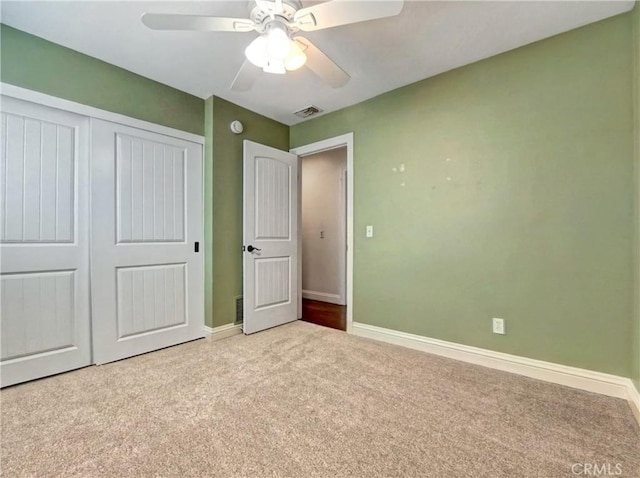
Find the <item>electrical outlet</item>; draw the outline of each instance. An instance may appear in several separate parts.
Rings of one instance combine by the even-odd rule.
[[[367,225],[366,228],[366,237],[368,238],[372,238],[373,236],[373,226],[371,225]]]
[[[506,334],[505,327],[504,319],[500,318],[494,318],[492,319],[493,329],[493,333],[495,334],[499,334],[503,335]]]

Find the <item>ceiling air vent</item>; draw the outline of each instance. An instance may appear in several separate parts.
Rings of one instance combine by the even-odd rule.
[[[299,117],[303,118],[307,118],[318,113],[324,112],[323,111],[323,110],[315,106],[312,105],[295,112],[294,114]]]

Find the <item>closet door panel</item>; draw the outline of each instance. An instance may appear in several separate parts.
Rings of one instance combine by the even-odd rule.
[[[195,243],[203,240],[202,161],[202,146],[188,141],[100,120],[92,120],[92,254],[92,307],[94,359],[96,363],[103,363],[127,357],[202,337],[204,321],[204,265],[202,252],[195,250]]]
[[[1,116],[2,124],[0,215],[0,274],[1,308],[0,333],[1,338],[0,361],[1,387],[85,366],[91,363],[89,311],[88,186],[88,119],[71,113],[3,96]]]

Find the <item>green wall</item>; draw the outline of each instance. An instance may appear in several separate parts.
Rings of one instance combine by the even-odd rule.
[[[289,127],[217,97],[207,99],[207,109],[211,107],[212,127],[208,125],[205,133],[207,142],[212,142],[212,174],[208,180],[212,180],[212,215],[207,214],[205,230],[212,230],[212,249],[212,259],[211,284],[207,284],[208,292],[212,291],[212,311],[206,315],[206,325],[214,327],[231,323],[235,320],[235,297],[242,295],[242,236],[243,140],[249,140],[288,151],[289,137]],[[242,121],[245,130],[241,135],[232,134],[228,125],[234,120]]]
[[[204,100],[91,57],[5,25],[0,25],[0,81],[98,108],[201,135],[204,133]]]
[[[634,297],[633,331],[632,368],[632,378],[636,387],[640,393],[640,1],[636,1],[634,9],[632,13],[633,19],[634,37],[633,41],[634,45],[633,53],[634,73],[633,87],[635,158],[634,183],[636,188],[635,197],[634,223],[635,227],[634,248]]]
[[[631,377],[633,188],[632,35],[631,14],[611,18],[405,87],[359,104],[291,127],[291,148],[353,131],[355,140],[354,203],[354,321],[523,356]],[[507,336],[491,334],[491,317],[505,318]],[[367,224],[375,225],[375,237],[367,240],[363,235]],[[404,163],[405,172],[392,172]]]

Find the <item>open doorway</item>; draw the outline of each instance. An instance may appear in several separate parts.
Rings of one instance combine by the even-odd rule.
[[[302,250],[302,320],[341,330],[346,330],[346,207],[347,154],[346,146],[304,156],[300,161],[301,191],[300,197],[301,213],[301,237],[300,246]]]
[[[353,241],[353,133],[296,148],[291,151],[299,156],[300,186],[299,229],[298,318],[342,330],[350,331],[353,316],[351,306],[352,297]]]

